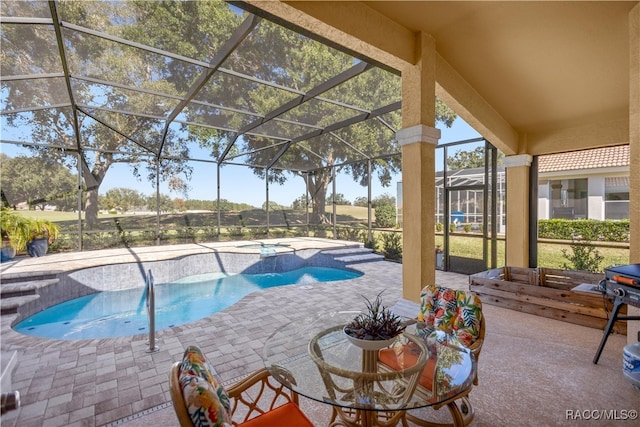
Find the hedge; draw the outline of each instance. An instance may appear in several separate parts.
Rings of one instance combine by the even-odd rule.
[[[629,228],[630,220],[604,220],[604,221],[588,219],[573,220],[561,219],[538,220],[538,238],[569,240],[576,238],[581,238],[591,241],[628,242],[630,235]]]

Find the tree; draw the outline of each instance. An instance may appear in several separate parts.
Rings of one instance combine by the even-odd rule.
[[[159,208],[160,212],[176,212],[176,206],[173,200],[168,195],[164,194],[160,194],[157,200],[155,195],[146,197],[146,203],[147,209],[155,211],[156,209],[156,200],[160,201],[159,202]]]
[[[241,50],[225,58],[224,68],[273,83],[268,86],[243,79],[229,72],[220,72],[197,93],[198,102],[191,102],[166,129],[164,121],[179,104],[178,98],[189,93],[208,68],[170,56],[65,28],[65,45],[74,87],[74,102],[80,109],[60,107],[6,115],[8,124],[23,129],[30,129],[32,139],[43,146],[29,146],[36,154],[65,161],[64,149],[78,150],[86,190],[85,215],[86,227],[91,230],[97,223],[99,189],[110,167],[117,163],[130,164],[133,176],[153,182],[158,178],[168,183],[171,191],[184,191],[192,170],[187,163],[191,144],[195,143],[215,157],[245,153],[246,162],[258,176],[267,177],[270,182],[283,184],[290,176],[300,176],[309,183],[314,221],[324,223],[327,191],[332,179],[331,167],[336,166],[335,173],[345,172],[365,186],[369,178],[368,160],[398,152],[393,130],[400,128],[400,115],[397,110],[375,119],[326,132],[306,141],[294,142],[293,138],[336,122],[400,101],[400,77],[377,68],[369,68],[352,57],[287,29],[263,20],[241,44]],[[245,16],[223,2],[93,2],[59,1],[54,4],[66,22],[90,27],[118,37],[201,61],[212,61]],[[37,39],[25,46],[22,26],[8,26],[3,32],[3,72],[11,76],[37,74],[45,70],[59,70],[58,49],[48,28],[27,34]],[[305,94],[343,72],[358,68],[357,76],[323,93],[337,104],[314,99],[290,111],[279,120],[265,121],[265,132],[246,133],[239,139],[233,130],[263,119],[298,95],[281,87]],[[57,105],[57,99],[42,99],[59,92],[64,83],[62,78],[34,79],[30,92],[22,94],[20,85],[7,85],[7,111],[23,109],[25,105]],[[385,185],[389,185],[392,174],[400,170],[400,156],[373,160],[371,172]],[[456,115],[439,101],[436,107],[438,120],[450,126]],[[285,142],[261,136],[275,133],[291,139]],[[216,108],[214,102],[233,107],[234,113]],[[305,123],[312,126],[301,131],[295,123]],[[344,108],[340,105],[355,105],[357,109]],[[211,123],[217,127],[196,126]],[[76,140],[75,123],[80,134]],[[79,141],[90,150],[77,146]]]
[[[360,196],[355,199],[353,203],[354,206],[364,207],[368,207],[368,197]]]
[[[328,196],[328,200],[332,200],[335,204],[340,205],[351,205],[351,202],[345,198],[345,197],[342,193],[337,193],[334,197],[333,193]]]
[[[293,201],[291,206],[293,210],[305,210],[306,208],[307,200],[307,196],[308,195],[304,194],[297,198]]]
[[[114,188],[107,191],[99,200],[100,209],[109,210],[117,210],[124,212],[137,208],[143,208],[148,203],[144,194],[136,190],[128,188]]]
[[[277,202],[273,201],[269,201],[268,205],[271,212],[279,210],[282,210],[284,207],[278,204]],[[267,209],[267,203],[266,201],[262,204],[261,208],[266,211]]]
[[[484,167],[485,161],[485,150],[484,146],[480,146],[471,151],[467,150],[460,150],[455,153],[453,157],[448,157],[446,162],[447,164],[447,168],[451,170],[458,170]],[[503,164],[504,155],[502,152],[498,152],[498,164]]]
[[[372,207],[374,208],[378,208],[379,206],[388,205],[393,206],[395,209],[396,201],[395,197],[387,193],[384,193],[372,199]]]
[[[291,176],[301,177],[308,186],[312,210],[311,221],[315,223],[327,222],[325,211],[327,200],[327,190],[332,181],[332,166],[336,173],[347,173],[365,187],[370,179],[367,158],[371,158],[371,170],[385,186],[390,184],[392,175],[401,169],[400,156],[375,158],[380,156],[400,152],[393,130],[401,127],[401,115],[397,110],[384,115],[384,124],[377,120],[370,120],[322,134],[304,141],[288,143],[284,150],[271,139],[249,133],[237,140],[225,140],[226,136],[218,133],[219,139],[202,137],[203,144],[210,143],[212,152],[219,152],[222,142],[234,143],[230,154],[246,153],[246,163],[252,165],[275,165],[267,173],[264,167],[252,167],[253,173],[274,183],[283,184]],[[315,88],[329,79],[354,66],[353,58],[338,51],[275,25],[262,25],[257,29],[258,35],[247,42],[244,61],[232,64],[243,72],[254,73],[249,67],[259,64],[261,77],[285,86],[305,91]],[[401,95],[401,78],[376,68],[365,71],[330,90],[330,95],[344,103],[372,110],[399,100]],[[271,121],[268,129],[278,129],[282,134],[293,138],[290,121],[310,124],[321,127],[353,116],[355,111],[322,102],[307,102],[308,108],[299,108],[287,112],[287,121]],[[235,98],[242,98],[253,110],[266,116],[291,99],[291,94],[268,87],[248,92],[230,80],[224,89]],[[438,121],[450,126],[457,115],[438,100],[436,109]],[[282,39],[287,42],[264,45],[264,40]],[[276,149],[264,149],[270,145]],[[313,170],[308,175],[304,170]]]
[[[164,122],[147,116],[151,114],[166,116],[176,104],[174,99],[97,83],[81,82],[75,94],[77,104],[91,106],[78,114],[80,138],[96,150],[82,150],[81,167],[86,189],[85,220],[88,228],[93,228],[97,223],[99,189],[110,167],[118,162],[130,165],[133,175],[140,179],[145,168],[148,181],[155,182],[158,142],[163,140]],[[193,56],[200,55],[204,58],[212,58],[226,36],[241,18],[222,2],[84,2],[62,1],[57,4],[67,21],[82,24],[88,23],[114,36],[133,39],[140,43]],[[111,79],[121,85],[139,88],[170,96],[186,92],[201,70],[196,67],[102,38],[85,37],[82,33],[69,32],[70,42],[66,45],[70,53],[72,72],[105,80]],[[35,154],[64,162],[64,152],[53,147],[75,148],[73,111],[68,107],[8,115],[6,123],[17,128],[31,129],[32,139],[47,144],[47,147],[28,146]],[[39,39],[25,46],[19,33],[23,28],[8,26],[3,31],[3,53],[12,60],[2,61],[8,75],[25,75],[56,68],[60,62],[57,48],[51,45],[51,32],[47,30],[32,33]],[[188,155],[188,143],[196,137],[186,131],[187,125],[169,128],[162,154],[174,158],[169,162],[161,162],[161,178],[169,182],[171,189],[184,189],[184,181],[189,179],[191,171],[185,160]],[[40,87],[28,93],[36,99],[59,92],[62,79],[39,79]],[[9,104],[14,99],[23,102],[24,96],[11,95],[6,97],[8,110],[22,106]],[[22,60],[23,54],[38,59],[37,70],[30,69],[31,60]],[[20,90],[9,86],[8,91]]]
[[[0,185],[11,206],[21,203],[26,202],[30,210],[39,207],[42,211],[47,204],[62,208],[69,207],[69,202],[73,203],[77,196],[77,178],[65,167],[51,159],[23,156],[19,156],[12,158],[4,154],[0,154],[0,166],[1,172]]]

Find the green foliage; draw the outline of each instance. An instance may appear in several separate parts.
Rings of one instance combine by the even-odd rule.
[[[353,203],[353,206],[366,207],[368,207],[368,198],[366,197],[361,197],[363,196],[355,198],[355,199]]]
[[[291,206],[293,210],[304,210],[307,208],[307,204],[311,201],[308,201],[307,196],[308,195],[304,194],[297,198],[293,201]]]
[[[435,226],[436,230],[436,232],[440,233],[443,232],[443,228],[444,228],[442,223],[440,222],[436,222]]]
[[[213,211],[217,210],[217,206],[216,201],[210,200],[191,199],[187,199],[185,202],[185,208],[188,210],[204,210]]]
[[[347,227],[338,227],[336,231],[336,235],[337,239],[349,241],[361,241],[364,237],[366,240],[367,231],[360,228],[354,227],[345,226]]]
[[[395,227],[396,223],[396,210],[394,205],[381,205],[376,208],[375,213],[375,220],[377,227],[382,228],[388,228]]]
[[[485,159],[485,146],[477,146],[473,151],[465,150],[458,150],[452,157],[448,157],[446,161],[448,170],[457,170],[484,167]],[[498,151],[498,164],[503,164],[504,154]]]
[[[160,212],[176,212],[176,207],[173,200],[168,195],[164,194],[160,194],[158,200],[159,204]],[[151,211],[156,211],[156,197],[157,196],[153,195],[146,198],[146,204],[147,208]]]
[[[584,239],[591,241],[624,242],[628,242],[630,237],[629,230],[630,220],[607,220],[603,221],[587,219],[579,220],[555,219],[539,220],[538,225],[538,238],[570,240],[575,236],[580,236]]]
[[[351,202],[345,198],[344,194],[340,193],[337,193],[334,199],[334,195],[332,194],[327,197],[327,200],[333,201],[336,205],[351,205]]]
[[[173,190],[184,190],[193,170],[187,160],[193,146],[217,159],[233,138],[231,130],[243,128],[246,117],[241,114],[225,114],[225,130],[195,126],[212,111],[204,105],[223,104],[264,117],[292,99],[292,92],[271,85],[251,84],[227,73],[218,73],[197,97],[202,103],[183,110],[179,121],[166,129],[166,140],[159,141],[161,131],[148,116],[105,112],[115,132],[88,116],[79,115],[80,141],[91,141],[91,150],[80,150],[87,193],[85,208],[86,224],[92,229],[98,218],[98,191],[109,170],[116,162],[129,165],[135,178],[152,182],[158,177]],[[57,3],[60,15],[70,22],[85,23],[108,34],[209,63],[217,55],[246,15],[222,1],[106,2],[62,1]],[[201,73],[200,67],[102,38],[85,34],[81,39],[69,42],[86,59],[76,73],[104,76],[106,80],[118,81],[120,88],[138,88],[142,91],[77,90],[74,100],[80,104],[113,107],[118,110],[144,112],[151,116],[166,116],[173,106],[158,102],[190,92]],[[226,68],[305,93],[353,66],[356,61],[351,56],[264,20],[242,43],[242,51],[224,59]],[[289,175],[300,176],[299,165],[312,166],[324,159],[329,166],[339,164],[339,172],[349,173],[362,184],[371,178],[366,162],[352,163],[354,153],[363,152],[368,158],[400,150],[392,136],[383,141],[376,121],[333,130],[334,138],[353,144],[314,144],[313,150],[294,143],[278,160],[280,169],[270,170],[269,181],[283,183]],[[401,76],[374,68],[330,90],[329,97],[370,110],[400,100]],[[31,115],[16,115],[6,120],[11,126],[32,130],[25,138],[51,146],[74,146],[73,129],[76,120],[71,109],[43,110]],[[287,122],[270,121],[270,133],[293,137],[286,133],[296,121],[316,124],[321,128],[352,116],[348,109],[336,108],[328,103],[316,103],[311,119],[307,108],[287,112]],[[272,164],[274,144],[258,134],[247,135],[231,147],[230,156],[245,152],[247,164]],[[324,215],[326,189],[331,181],[329,170],[325,170],[309,178],[315,214]],[[32,74],[28,61],[21,61],[23,51],[5,42],[3,53],[7,59],[5,67],[13,75]],[[400,156],[370,162],[382,185],[388,185],[392,174],[400,170]],[[21,90],[19,85],[8,85],[7,110],[43,103],[39,91],[31,91],[33,99],[11,95]],[[55,49],[43,49],[38,58],[38,67],[48,71],[61,62]],[[438,99],[436,103],[436,120],[450,127],[457,115]],[[401,127],[400,111],[393,111],[384,115],[385,124],[393,130]],[[159,173],[149,156],[158,147],[173,160],[161,162]],[[30,46],[50,46],[50,33],[34,32]],[[7,40],[21,40],[16,26],[6,26]],[[39,150],[42,156],[65,157],[63,150]],[[254,168],[256,175],[264,174],[264,168]],[[20,105],[13,105],[15,99],[20,99]]]
[[[375,234],[372,233],[371,239],[368,238],[368,234],[366,231],[362,233],[362,240],[364,244],[364,247],[371,249],[375,252],[378,244]]]
[[[151,209],[155,210],[155,197],[148,198],[141,192],[133,189],[120,187],[108,190],[103,196],[99,196],[98,202],[100,210],[104,210],[125,212],[136,209],[138,210]],[[148,203],[153,203],[153,206],[147,207]]]
[[[227,228],[227,232],[231,237],[238,238],[242,239],[242,237],[244,233],[244,228],[239,226],[240,227],[233,227]]]
[[[277,202],[273,201],[269,201],[269,209],[271,212],[279,210],[285,209],[285,207],[278,204]],[[266,211],[267,205],[267,201],[263,202],[263,203],[261,208]]]
[[[268,237],[267,236],[267,228],[265,227],[257,227],[253,228],[248,228],[248,233],[251,239],[264,238]]]
[[[457,228],[456,224],[452,222],[452,223],[449,224],[449,231],[453,233],[454,232],[455,232]]]
[[[220,199],[220,211],[236,212],[255,209],[252,205],[245,203],[237,203],[231,202],[225,199]]]
[[[382,305],[381,292],[376,297],[374,302],[365,297],[366,312],[360,314],[347,324],[344,329],[346,333],[358,339],[373,340],[385,340],[393,338],[402,332],[406,327],[403,323],[401,318]]]
[[[14,206],[20,203],[27,203],[30,209],[38,207],[43,211],[46,205],[54,206],[61,210],[69,210],[74,207],[77,199],[77,177],[67,168],[53,159],[49,158],[31,157],[21,155],[12,158],[4,154],[0,154],[0,185],[9,205]]]
[[[562,249],[562,254],[571,264],[564,263],[562,268],[567,269],[592,272],[595,273],[602,272],[601,264],[604,258],[591,242],[589,240],[581,239],[572,239],[572,242],[570,246],[571,253],[566,249]]]
[[[395,207],[396,203],[396,201],[395,197],[387,193],[378,196],[372,199],[372,207],[376,210],[379,206],[390,205]]]
[[[402,260],[402,237],[401,233],[391,232],[381,233],[382,247],[382,252],[385,258],[392,260]]]
[[[16,213],[8,208],[3,208],[0,214],[0,234],[3,240],[7,241],[16,252],[21,252],[26,250],[27,243],[33,239],[45,237],[52,243],[58,237],[60,230],[58,225],[50,221],[42,219],[25,217]]]
[[[465,233],[469,233],[470,232],[472,227],[471,224],[467,224],[469,223],[465,224],[464,224],[463,228]]]

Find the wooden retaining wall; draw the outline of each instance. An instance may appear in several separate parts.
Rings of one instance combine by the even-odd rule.
[[[575,292],[570,289],[584,283],[596,285],[604,278],[604,274],[597,274],[546,268],[529,268],[504,267],[470,275],[470,289],[479,295],[483,303],[489,304],[563,321],[604,330],[612,307],[612,301],[600,293]],[[626,334],[626,322],[616,322],[613,331],[617,333]],[[622,306],[620,315],[626,314],[626,306]]]

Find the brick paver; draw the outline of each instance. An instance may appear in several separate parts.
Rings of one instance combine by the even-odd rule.
[[[263,344],[270,334],[286,323],[312,316],[321,316],[331,311],[364,308],[362,295],[372,298],[383,290],[384,305],[393,305],[401,296],[401,264],[384,261],[374,261],[352,265],[351,268],[362,271],[365,275],[352,280],[321,283],[305,286],[282,286],[254,292],[221,312],[189,324],[157,332],[156,343],[160,351],[148,354],[147,336],[142,336],[109,339],[65,341],[25,336],[3,327],[2,352],[18,351],[18,363],[13,376],[13,386],[22,393],[22,407],[2,416],[2,427],[57,425],[102,426],[170,401],[168,386],[168,372],[172,363],[181,359],[184,348],[192,344],[200,346],[215,366],[224,381],[232,381],[263,366],[261,354]],[[467,287],[467,277],[439,272],[441,280],[448,286]],[[74,268],[81,262],[81,257],[75,253],[73,261]],[[96,263],[96,253],[90,252],[91,262]]]

